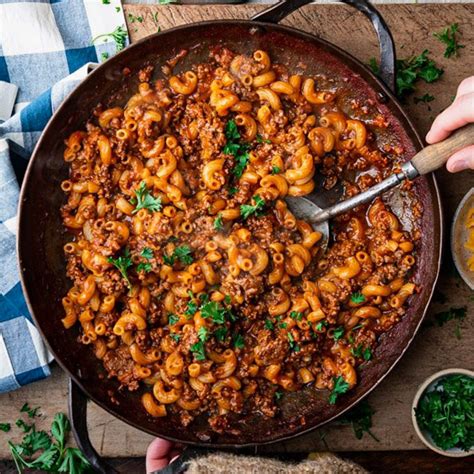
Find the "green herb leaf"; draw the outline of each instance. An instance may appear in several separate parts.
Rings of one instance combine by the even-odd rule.
[[[290,317],[295,320],[300,321],[302,320],[303,314],[301,312],[293,311],[290,313]]]
[[[279,327],[283,329],[286,329],[288,325],[286,322],[281,322],[280,324],[279,322]]]
[[[370,406],[367,400],[364,400],[359,403],[342,417],[338,419],[342,423],[351,424],[355,435],[357,439],[361,439],[366,431],[373,439],[379,442],[379,439],[371,432],[372,424],[372,416],[375,412]]]
[[[350,350],[351,354],[355,357],[362,357],[363,347],[364,346],[360,345],[356,347],[352,347]]]
[[[198,331],[198,336],[201,341],[204,342],[207,340],[208,336],[208,331],[206,327],[205,326],[201,326]]]
[[[170,333],[170,337],[174,339],[175,342],[179,342],[179,341],[181,337],[181,335],[176,333],[172,333],[171,335]]]
[[[257,133],[256,138],[257,143],[263,143],[270,144],[272,143],[271,140],[267,139],[264,139],[259,133],[258,135]]]
[[[331,404],[335,404],[339,395],[346,393],[349,389],[349,383],[346,382],[342,376],[338,376],[333,378],[334,384],[332,391],[329,397],[329,403]]]
[[[277,166],[273,166],[271,172],[272,175],[275,175],[280,173],[281,172],[281,168]]]
[[[240,134],[237,126],[234,120],[229,120],[226,125],[225,134],[227,140],[226,144],[223,148],[223,153],[234,156],[235,162],[232,172],[237,179],[241,178],[249,159],[248,151],[250,147],[248,144],[240,142],[241,135]]]
[[[417,104],[421,102],[426,103],[428,103],[434,100],[435,98],[435,97],[427,93],[426,92],[423,96],[414,98],[414,103]]]
[[[221,306],[218,302],[210,301],[201,306],[201,315],[204,319],[210,317],[215,324],[221,324],[225,323],[225,318],[227,310]]]
[[[227,336],[228,331],[226,327],[223,326],[216,329],[213,333],[214,336],[218,342],[222,342]]]
[[[54,418],[51,428],[51,432],[54,437],[57,441],[62,451],[64,447],[66,442],[66,439],[71,429],[69,421],[67,417],[64,413],[57,413]]]
[[[328,326],[328,322],[326,320],[322,320],[317,323],[316,328],[317,331],[322,331],[324,327],[326,327]]]
[[[28,433],[33,427],[33,425],[29,425],[25,423],[22,419],[17,419],[15,423],[17,427],[19,427],[24,433]]]
[[[101,56],[102,61],[106,61],[109,57],[109,53],[105,52],[103,52],[102,51]]]
[[[192,253],[191,248],[187,245],[182,245],[184,246],[176,247],[173,254],[173,255],[178,258],[181,262],[182,263],[186,265],[190,265],[193,261]]]
[[[458,50],[466,46],[458,44],[457,39],[455,34],[459,32],[458,23],[454,23],[444,29],[440,32],[433,34],[437,39],[446,45],[446,48],[444,53],[444,57],[449,58],[454,55],[454,56],[458,56]]]
[[[11,424],[9,423],[0,423],[0,431],[7,432],[9,432],[11,429]]]
[[[118,258],[108,257],[107,261],[116,267],[119,271],[124,279],[127,283],[128,287],[131,288],[131,284],[127,274],[127,270],[132,266],[132,261],[128,247],[124,249],[124,254]]]
[[[236,187],[232,187],[228,188],[228,194],[231,196],[235,195],[238,192],[238,188]]]
[[[333,333],[333,337],[336,341],[340,339],[344,336],[345,330],[346,329],[342,326],[340,326],[335,329]]]
[[[140,256],[144,258],[149,259],[153,258],[153,252],[151,248],[145,247],[145,249],[144,247],[140,253]]]
[[[204,343],[200,341],[192,345],[190,349],[194,356],[194,357],[197,361],[201,361],[206,360],[206,357]]]
[[[446,311],[440,312],[434,315],[435,320],[438,326],[440,327],[452,320],[456,321],[455,332],[457,339],[461,339],[461,329],[460,325],[462,321],[466,318],[467,314],[467,307],[466,306],[462,307],[455,308],[453,307]]]
[[[367,347],[364,351],[363,353],[363,357],[365,361],[369,361],[372,357],[372,352],[370,348],[371,347]]]
[[[91,44],[94,44],[97,40],[104,37],[106,42],[110,37],[116,44],[116,51],[118,52],[124,49],[127,41],[128,35],[127,31],[124,25],[117,27],[110,33],[100,35],[91,40]]]
[[[162,207],[161,199],[160,197],[156,198],[149,192],[144,181],[142,181],[139,187],[135,192],[136,196],[136,208],[132,211],[133,215],[141,209],[146,209],[150,211],[155,212],[160,211]]]
[[[265,205],[265,200],[256,194],[253,198],[253,200],[254,204],[250,205],[241,205],[240,207],[241,215],[244,220],[251,216],[252,214],[259,215],[259,214],[263,209]]]
[[[21,412],[27,413],[29,418],[33,418],[37,416],[39,416],[38,413],[39,407],[33,408],[35,409],[30,408],[29,404],[27,403],[25,403],[22,407],[20,411]]]
[[[360,292],[356,292],[352,294],[350,300],[355,304],[360,304],[366,301],[366,300],[365,296],[361,293]]]
[[[223,229],[223,218],[221,213],[219,213],[215,219],[214,222],[213,226],[215,230],[219,230],[218,231]]]
[[[151,264],[146,262],[147,263],[145,263],[142,262],[137,265],[137,271],[140,272],[144,271],[142,272],[148,273],[152,270],[152,266]]]
[[[245,344],[243,336],[240,334],[236,334],[234,337],[233,343],[235,348],[239,349],[243,349],[245,346]]]
[[[178,322],[180,318],[175,314],[169,314],[168,317],[168,324],[170,325],[174,325]]]
[[[290,332],[288,332],[287,335],[290,347],[294,352],[298,352],[300,351],[300,347],[295,342],[293,334]]]
[[[58,469],[59,473],[78,474],[82,474],[90,470],[90,465],[87,459],[84,455],[79,449],[75,448],[67,448],[64,453],[64,458]]]
[[[274,329],[274,325],[272,321],[268,319],[266,319],[265,322],[265,328],[269,330],[273,330]]]
[[[283,392],[279,390],[277,390],[276,392],[275,390],[274,396],[277,401],[281,399],[283,395]]]

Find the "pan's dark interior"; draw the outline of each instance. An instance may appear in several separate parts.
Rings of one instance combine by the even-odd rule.
[[[101,362],[96,359],[91,348],[77,343],[77,329],[66,331],[59,320],[64,316],[60,300],[71,285],[66,278],[62,246],[69,239],[62,229],[59,210],[64,198],[59,184],[67,175],[67,165],[62,158],[64,138],[73,131],[83,127],[92,109],[99,102],[106,104],[123,104],[137,84],[137,71],[147,63],[155,64],[159,75],[164,62],[183,48],[190,49],[184,65],[207,59],[209,46],[225,45],[238,52],[248,52],[258,49],[266,49],[275,60],[296,69],[302,63],[307,64],[306,74],[325,73],[346,89],[348,98],[356,97],[374,100],[374,108],[390,118],[390,126],[380,140],[404,145],[408,160],[420,146],[419,139],[399,107],[379,82],[352,57],[319,39],[284,27],[242,21],[238,22],[211,22],[170,30],[135,44],[94,71],[60,108],[46,129],[37,147],[23,186],[21,205],[19,240],[20,265],[29,305],[36,321],[56,358],[94,401],[125,421],[153,434],[190,443],[221,445],[241,445],[271,442],[315,427],[333,418],[353,405],[380,381],[405,351],[422,319],[437,276],[441,236],[439,198],[432,177],[418,179],[413,191],[424,207],[422,220],[423,236],[418,252],[416,280],[422,287],[421,293],[412,298],[408,315],[383,338],[373,360],[363,366],[358,386],[340,399],[336,406],[327,405],[327,394],[309,388],[301,392],[287,395],[282,399],[282,413],[272,420],[252,412],[235,424],[241,434],[210,434],[205,419],[197,420],[188,428],[184,428],[171,417],[158,419],[150,418],[139,404],[140,393],[120,392],[116,394],[117,404],[111,402],[108,392],[117,388],[117,382],[103,378]],[[303,416],[305,425],[299,424]]]

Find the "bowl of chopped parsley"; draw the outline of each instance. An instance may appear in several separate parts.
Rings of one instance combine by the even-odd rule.
[[[419,388],[413,402],[412,411],[412,420],[416,432],[424,444],[434,451],[445,456],[458,457],[468,456],[474,453],[474,372],[464,369],[447,369],[436,373],[427,379]]]

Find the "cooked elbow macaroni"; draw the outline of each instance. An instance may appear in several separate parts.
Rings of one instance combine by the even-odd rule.
[[[60,185],[68,199],[61,209],[64,225],[73,235],[64,249],[73,286],[62,300],[64,328],[78,327],[82,344],[90,344],[108,373],[131,391],[140,390],[143,409],[153,418],[175,414],[185,426],[201,413],[207,414],[211,427],[218,432],[229,428],[229,415],[255,409],[269,417],[278,413],[276,393],[283,391],[332,389],[338,376],[352,389],[360,376],[358,367],[376,356],[377,337],[391,328],[404,315],[410,298],[418,289],[411,277],[416,261],[417,235],[404,230],[396,215],[380,200],[334,220],[332,242],[325,256],[318,255],[321,234],[294,216],[284,201],[286,196],[305,196],[315,188],[314,174],[323,174],[327,188],[335,184],[344,171],[371,171],[346,184],[346,194],[354,194],[384,174],[390,157],[378,148],[373,132],[360,114],[347,115],[339,107],[337,89],[322,88],[320,78],[290,73],[282,65],[274,66],[268,53],[257,50],[250,58],[225,50],[209,63],[155,82],[141,82],[136,94],[123,106],[98,110],[85,131],[74,132],[65,142],[64,158],[70,169],[70,177]]]

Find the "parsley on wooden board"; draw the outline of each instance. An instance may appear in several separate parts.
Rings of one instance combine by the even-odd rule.
[[[265,200],[256,194],[254,197],[253,195],[253,200],[254,204],[248,205],[245,204],[240,206],[241,215],[244,220],[254,214],[255,215],[260,215],[261,212],[264,208],[265,204]]]
[[[406,59],[401,59],[396,61],[396,91],[397,95],[401,100],[409,94],[415,91],[415,83],[421,79],[428,83],[434,82],[440,78],[443,73],[443,69],[437,67],[434,61],[428,57],[429,51],[425,49],[420,55],[411,57]],[[374,73],[379,73],[379,67],[375,58],[371,58],[369,64]]]
[[[134,214],[142,209],[146,209],[153,212],[161,211],[162,206],[161,197],[156,198],[150,193],[146,186],[145,182],[141,182],[139,188],[135,191],[136,197],[131,200],[132,204],[136,205],[136,208],[131,212]]]
[[[345,424],[351,424],[355,435],[357,439],[361,439],[366,431],[372,438],[378,442],[381,441],[371,432],[372,424],[372,416],[375,412],[369,404],[367,400],[363,400],[341,417],[338,421]]]
[[[440,328],[450,321],[456,321],[455,330],[455,334],[457,339],[461,339],[461,325],[462,321],[466,318],[467,314],[467,306],[462,307],[452,307],[445,311],[438,312],[434,316],[434,321],[428,321],[423,325],[426,327],[431,327],[436,323]]]
[[[331,404],[335,404],[339,395],[346,393],[349,389],[349,383],[346,382],[342,376],[338,376],[333,378],[333,382],[334,382],[333,388],[329,397],[329,403]]]
[[[37,431],[34,423],[18,444],[8,440],[9,448],[18,472],[22,473],[25,469],[45,472],[75,474],[81,474],[92,473],[93,471],[88,461],[80,450],[76,448],[65,447],[71,427],[68,418],[62,413],[57,413],[54,418],[50,430],[50,434],[44,431]],[[30,411],[24,407],[22,411],[30,415]],[[36,411],[33,416],[36,416]]]
[[[414,103],[417,104],[421,102],[426,103],[428,103],[434,100],[435,98],[435,97],[427,93],[426,92],[423,96],[414,98]]]
[[[446,48],[444,52],[444,57],[449,58],[454,55],[454,56],[458,56],[458,51],[466,46],[457,43],[456,33],[459,33],[459,28],[458,23],[454,23],[449,26],[445,28],[440,32],[434,33],[434,36],[440,41],[446,45]]]
[[[33,408],[30,407],[28,403],[25,403],[22,407],[20,411],[20,412],[24,413],[28,413],[27,414],[29,418],[34,418],[40,415],[38,415],[39,407]]]
[[[11,429],[11,424],[9,423],[0,423],[0,431],[7,432],[9,432]]]
[[[420,428],[429,432],[434,443],[443,450],[458,448],[467,451],[474,446],[474,379],[465,375],[449,375],[437,382],[433,390],[423,394],[415,410],[416,419]]]
[[[110,38],[115,42],[116,46],[116,51],[119,52],[125,48],[127,36],[128,36],[127,31],[124,25],[116,27],[111,33],[102,34],[92,39],[91,43],[94,44],[97,40],[104,37],[106,42]]]
[[[119,271],[124,279],[127,283],[128,287],[131,288],[131,284],[127,274],[127,270],[132,266],[132,262],[129,249],[126,247],[122,256],[116,258],[110,257],[107,258],[107,261],[116,267]]]

